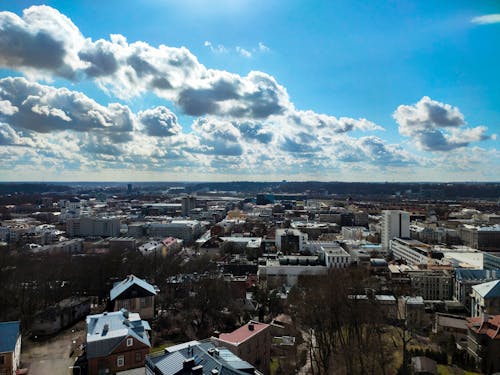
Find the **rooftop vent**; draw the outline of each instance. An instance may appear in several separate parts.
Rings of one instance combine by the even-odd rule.
[[[212,369],[211,372],[212,375],[218,375],[219,373],[218,369]]]
[[[249,325],[248,323],[248,328],[250,331],[254,331],[254,325],[255,324],[251,323]]]
[[[107,324],[105,324],[102,331],[102,336],[105,336],[109,330],[109,325]]]

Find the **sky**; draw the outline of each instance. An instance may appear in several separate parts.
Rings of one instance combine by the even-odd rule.
[[[0,181],[274,181],[278,180],[369,181],[500,181],[500,150],[497,136],[500,132],[500,3],[496,1],[437,1],[183,0],[31,1],[23,0],[0,3]]]

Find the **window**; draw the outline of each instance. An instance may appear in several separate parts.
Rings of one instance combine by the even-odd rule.
[[[5,360],[3,355],[0,355],[0,365],[4,365],[5,364]]]
[[[133,346],[133,338],[127,338],[127,347]]]
[[[136,352],[135,355],[135,360],[136,362],[140,362],[142,359],[142,353],[140,352]]]
[[[122,355],[120,356],[118,356],[117,359],[117,367],[121,367],[124,366],[124,356]]]
[[[140,307],[143,308],[147,307],[147,297],[143,298],[141,298],[140,301]]]

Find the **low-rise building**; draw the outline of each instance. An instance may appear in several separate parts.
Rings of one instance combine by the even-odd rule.
[[[114,312],[123,309],[139,313],[144,319],[152,319],[155,313],[154,306],[154,298],[157,294],[157,290],[154,286],[139,278],[133,275],[128,275],[123,281],[116,283],[110,292],[110,300],[114,305]]]
[[[471,316],[475,317],[487,315],[493,315],[500,314],[500,280],[496,280],[472,286],[471,301]]]
[[[468,318],[468,343],[467,347],[468,351],[476,360],[483,373],[490,374],[496,373],[500,371],[500,315],[489,316],[485,316],[479,317],[474,317]]]
[[[8,322],[0,322],[0,374],[11,375],[15,375],[17,370],[20,366],[21,344],[20,324],[19,321],[12,321]]]
[[[471,308],[471,299],[472,287],[475,285],[494,280],[500,279],[500,269],[494,270],[479,270],[457,269],[455,272],[454,291],[453,298],[466,307],[467,311]]]
[[[254,366],[265,375],[269,375],[271,341],[270,326],[267,324],[254,321],[250,322],[230,333],[222,333],[217,336],[212,337],[211,340],[221,346],[228,348],[235,355]]]
[[[151,345],[148,333],[151,329],[147,321],[141,320],[140,315],[136,313],[132,313],[124,309],[120,311],[87,316],[86,356],[88,360],[88,375],[98,375],[112,373],[143,367],[145,361],[145,357],[149,352]]]
[[[239,357],[223,346],[218,346],[214,342],[206,341],[202,342],[196,341],[192,341],[166,348],[163,352],[152,354],[146,357],[145,366],[145,375],[221,375],[225,374],[238,375],[261,375],[261,373],[253,366]]]

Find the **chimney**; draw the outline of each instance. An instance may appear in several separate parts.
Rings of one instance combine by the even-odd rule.
[[[220,332],[217,330],[213,332],[213,337],[218,338],[219,338]]]
[[[254,324],[253,323],[249,323],[248,326],[248,328],[250,331],[254,331]]]
[[[184,359],[183,365],[183,369],[186,370],[191,370],[193,367],[195,363],[194,361],[195,361],[193,357],[192,357],[185,360]]]
[[[218,369],[212,369],[211,374],[214,375],[218,375],[219,373]]]
[[[198,365],[198,366],[192,368],[191,370],[191,374],[194,375],[203,375],[203,367],[202,365]]]

